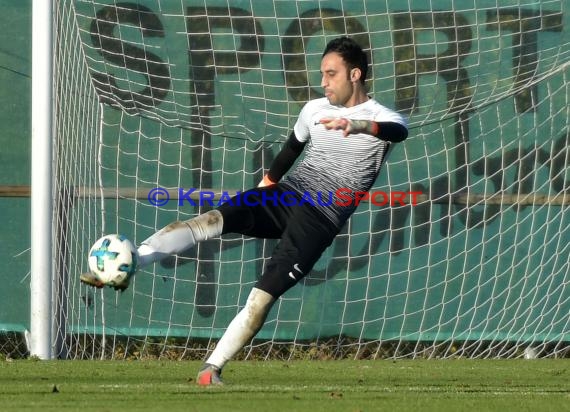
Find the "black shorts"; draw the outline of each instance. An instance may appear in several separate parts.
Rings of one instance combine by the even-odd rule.
[[[259,238],[271,238],[280,240],[255,287],[270,293],[273,297],[278,298],[301,279],[307,275],[326,249],[333,241],[339,230],[324,214],[308,203],[301,204],[301,197],[295,192],[287,190],[283,185],[278,184],[263,188],[252,189],[239,194],[218,208],[223,217],[223,234],[236,233]]]

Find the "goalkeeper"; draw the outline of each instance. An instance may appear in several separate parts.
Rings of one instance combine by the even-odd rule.
[[[347,193],[367,192],[372,186],[388,153],[391,143],[403,141],[408,134],[405,120],[397,113],[383,106],[367,95],[365,85],[368,63],[366,55],[358,44],[348,37],[340,37],[329,42],[323,53],[321,63],[322,86],[325,97],[310,101],[303,107],[291,134],[258,187],[242,193],[230,201],[211,211],[184,222],[174,222],[145,240],[139,248],[139,265],[144,266],[193,247],[196,243],[227,233],[237,233],[253,237],[280,239],[263,273],[248,296],[245,306],[230,323],[224,334],[198,374],[197,383],[201,385],[221,384],[221,372],[224,365],[248,343],[261,328],[274,302],[308,273],[357,207],[359,201],[347,202],[345,197],[340,203],[335,193],[339,188],[350,189]],[[326,203],[302,202],[300,198],[309,194],[313,200],[324,193],[330,194],[332,201]],[[305,156],[289,175],[285,175],[304,150]],[[274,200],[286,195],[293,197],[288,205]]]

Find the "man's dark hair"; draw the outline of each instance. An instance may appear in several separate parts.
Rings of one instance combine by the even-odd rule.
[[[343,36],[332,40],[328,43],[323,53],[323,58],[327,53],[335,52],[339,54],[347,64],[349,70],[356,68],[360,69],[362,74],[360,80],[363,85],[365,83],[368,67],[368,61],[366,53],[362,50],[361,46],[349,37]]]

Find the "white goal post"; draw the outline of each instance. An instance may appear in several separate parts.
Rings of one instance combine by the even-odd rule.
[[[139,272],[126,292],[90,289],[79,282],[79,274],[87,270],[87,253],[92,243],[105,233],[121,233],[138,243],[171,221],[187,219],[215,206],[222,194],[245,190],[258,182],[289,133],[304,102],[320,95],[319,61],[326,42],[339,35],[350,35],[363,45],[370,58],[369,92],[378,100],[409,118],[410,138],[394,148],[372,192],[408,194],[381,205],[365,201],[306,279],[279,299],[255,340],[239,355],[245,358],[522,357],[529,353],[547,357],[567,357],[570,353],[570,136],[569,125],[570,10],[565,0],[477,0],[466,2],[373,2],[362,0],[309,1],[194,0],[55,0],[34,2],[34,50],[34,153],[32,235],[31,354],[44,358],[204,358],[242,305],[276,242],[231,235],[202,243],[195,249]]]
[[[32,184],[31,203],[38,206],[31,208],[31,249],[30,280],[30,354],[43,359],[53,358],[52,345],[52,303],[53,256],[52,239],[53,235],[52,170],[52,153],[53,79],[53,43],[52,39],[53,17],[51,0],[33,0],[32,63],[32,154],[31,158],[32,170],[31,176]]]

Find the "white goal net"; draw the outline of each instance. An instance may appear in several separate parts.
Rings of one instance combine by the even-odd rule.
[[[277,301],[261,331],[240,357],[299,357],[521,357],[529,347],[537,356],[568,357],[570,346],[570,158],[569,115],[570,9],[566,0],[377,1],[353,0],[310,1],[146,0],[60,0],[55,2],[55,124],[56,136],[54,194],[57,221],[55,231],[56,356],[71,358],[204,358],[241,307],[276,243],[234,235],[211,240],[182,255],[139,272],[127,291],[96,290],[79,283],[79,274],[87,270],[87,253],[94,240],[107,233],[123,233],[137,244],[171,221],[188,219],[217,205],[187,194],[234,192],[255,186],[289,133],[304,102],[320,95],[320,55],[327,41],[342,34],[356,38],[370,56],[369,93],[379,101],[408,117],[411,136],[393,150],[373,190],[387,192],[419,192],[418,198],[381,206],[364,202],[307,278]],[[165,189],[159,197],[151,197],[155,188]]]

